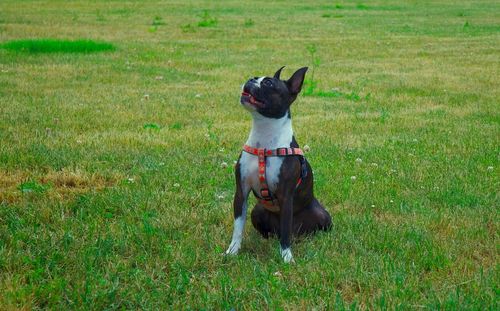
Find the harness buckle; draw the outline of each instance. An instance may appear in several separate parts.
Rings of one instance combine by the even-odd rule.
[[[276,149],[277,155],[282,156],[286,156],[287,154],[287,148],[278,148]]]
[[[261,189],[260,192],[261,196],[264,200],[269,201],[273,199],[271,198],[270,195],[269,189],[265,188],[267,189]]]

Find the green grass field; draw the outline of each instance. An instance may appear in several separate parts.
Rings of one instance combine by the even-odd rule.
[[[498,310],[500,297],[499,241],[500,137],[500,5],[498,1],[231,1],[126,2],[122,1],[2,1],[0,8],[0,309],[181,309],[238,310],[447,309]],[[315,171],[315,193],[333,216],[333,231],[293,241],[295,264],[283,265],[277,239],[262,240],[248,220],[242,249],[236,257],[221,256],[231,240],[232,227],[233,165],[250,130],[250,116],[239,104],[240,86],[248,77],[270,75],[285,64],[284,78],[301,66],[310,66],[307,94],[299,97],[292,109],[295,135],[300,144],[311,146],[307,156]],[[92,42],[87,40],[110,44],[105,52],[92,49]],[[47,39],[14,44],[9,41]]]

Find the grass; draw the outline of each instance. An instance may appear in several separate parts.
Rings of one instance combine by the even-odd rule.
[[[20,52],[37,53],[87,53],[107,51],[113,51],[115,48],[111,43],[97,42],[90,40],[74,40],[40,39],[24,39],[22,40],[15,40],[3,43],[0,47],[8,50]]]
[[[40,38],[86,38],[120,47],[108,53],[24,53],[0,48],[0,309],[446,309],[497,310],[498,306],[499,140],[500,135],[498,61],[500,41],[499,4],[494,1],[446,1],[406,2],[390,1],[280,2],[241,3],[236,1],[164,3],[49,1],[42,6],[33,1],[1,1],[0,6],[0,42]],[[315,170],[315,192],[333,216],[333,231],[293,241],[295,265],[283,265],[277,240],[262,240],[248,222],[240,255],[229,258],[221,256],[230,241],[232,226],[233,165],[250,129],[250,118],[238,103],[240,85],[249,77],[272,74],[284,64],[283,78],[302,66],[312,66],[315,58],[322,60],[314,73],[315,94],[299,97],[292,110],[298,143],[311,146],[307,156]],[[312,61],[307,47],[317,47]]]

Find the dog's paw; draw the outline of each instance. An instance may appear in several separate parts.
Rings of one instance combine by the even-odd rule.
[[[228,248],[225,253],[225,255],[236,255],[238,252],[240,248],[240,243],[231,242],[230,246]]]
[[[284,263],[295,263],[292,253],[290,248],[285,248],[287,249],[281,249],[281,255],[284,261]]]

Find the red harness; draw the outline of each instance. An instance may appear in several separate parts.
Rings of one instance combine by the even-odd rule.
[[[301,170],[301,177],[297,180],[296,189],[301,184],[302,180],[307,174],[304,157],[303,158],[304,152],[299,148],[279,148],[270,150],[263,148],[256,148],[245,145],[243,147],[243,151],[258,156],[259,166],[259,170],[258,174],[261,187],[259,201],[265,208],[273,212],[279,212],[279,205],[277,200],[268,187],[266,179],[266,158],[273,156],[300,156],[302,169]]]

